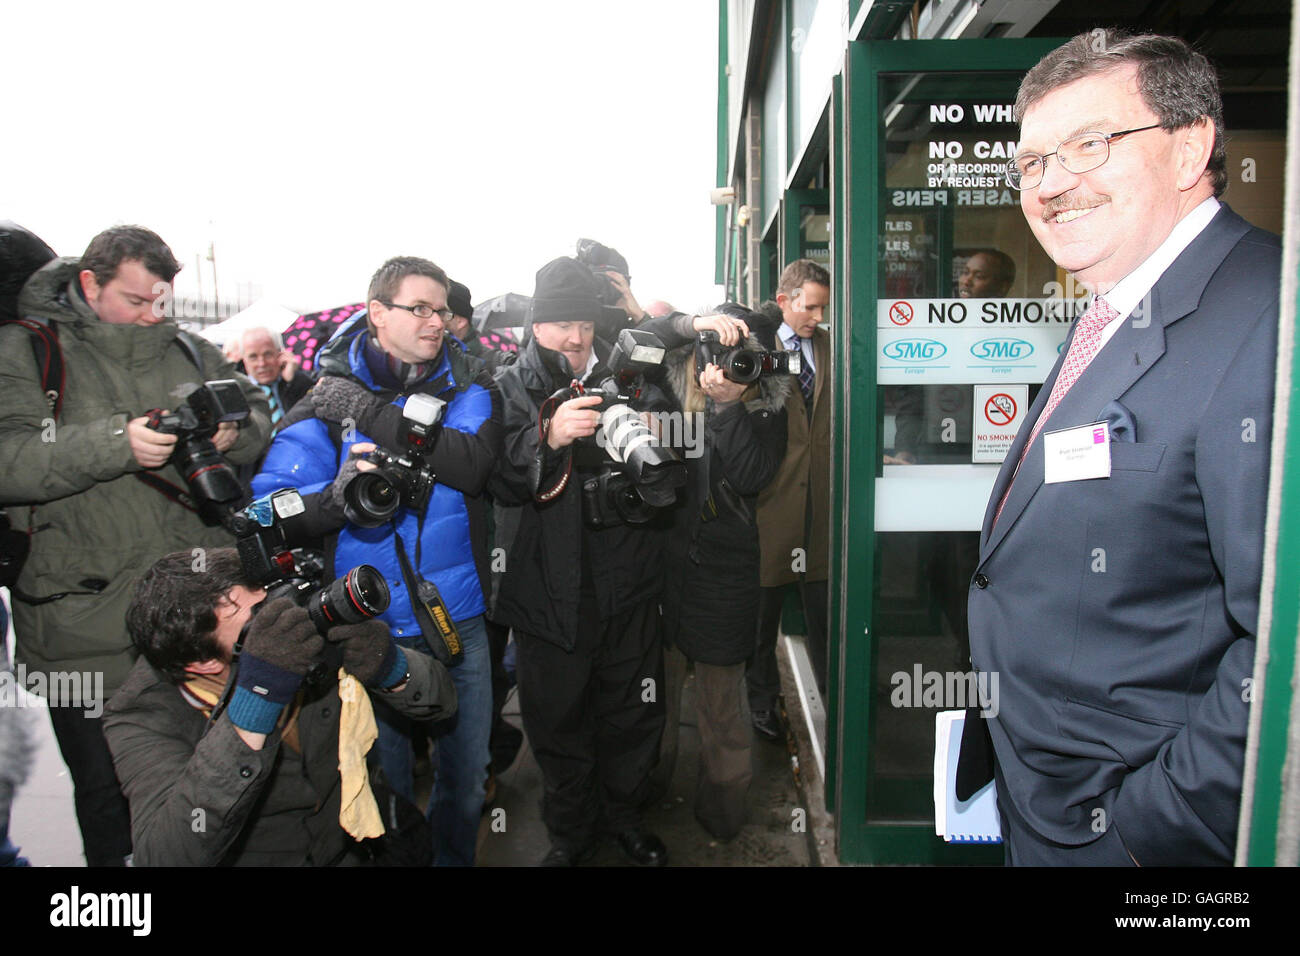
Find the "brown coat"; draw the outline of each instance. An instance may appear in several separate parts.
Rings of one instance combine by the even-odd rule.
[[[830,446],[830,336],[826,330],[818,327],[812,340],[816,370],[811,421],[806,411],[801,391],[796,385],[786,399],[788,437],[786,454],[778,473],[758,497],[757,511],[761,549],[761,583],[765,588],[797,582],[799,570],[805,570],[808,580],[826,580],[829,574]]]

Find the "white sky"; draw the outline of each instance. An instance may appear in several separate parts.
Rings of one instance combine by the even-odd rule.
[[[0,214],[37,232],[62,255],[78,255],[95,232],[117,223],[139,223],[158,231],[186,267],[177,279],[177,296],[194,294],[195,257],[215,242],[221,290],[230,295],[238,282],[256,283],[266,297],[303,312],[361,299],[373,269],[391,255],[425,255],[471,287],[476,302],[507,291],[532,294],[535,270],[557,255],[571,255],[580,235],[613,245],[629,259],[634,293],[643,304],[662,297],[687,310],[714,301],[714,208],[708,202],[716,167],[717,6],[709,0],[626,0],[480,3],[402,0],[300,3],[110,2],[6,3],[0,11],[0,36],[7,80],[0,104]],[[211,293],[211,266],[202,263],[204,292]]]

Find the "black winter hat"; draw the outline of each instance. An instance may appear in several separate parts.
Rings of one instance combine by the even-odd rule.
[[[587,321],[599,323],[626,319],[622,309],[604,306],[599,300],[599,288],[589,268],[572,257],[560,257],[544,265],[536,274],[535,290],[529,313],[529,321],[539,323],[569,321]]]
[[[450,280],[447,303],[448,307],[454,315],[472,320],[473,316],[472,295],[467,286],[455,280]]]

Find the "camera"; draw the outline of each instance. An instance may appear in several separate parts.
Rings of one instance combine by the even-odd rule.
[[[178,440],[170,460],[182,473],[201,517],[207,524],[219,524],[232,508],[245,498],[245,491],[235,472],[210,440],[222,422],[243,422],[251,412],[239,384],[235,380],[218,380],[205,383],[190,393],[176,411],[166,414],[157,408],[147,413],[147,426],[161,433],[178,435]]]
[[[630,278],[628,264],[625,258],[615,250],[591,239],[579,239],[576,248],[576,258],[590,269],[599,287],[598,296],[601,304],[612,307],[617,306],[623,294],[607,275],[606,271],[613,271]]]
[[[292,547],[290,543],[302,539],[301,518],[305,510],[301,496],[295,489],[280,489],[253,502],[243,510],[232,515],[227,523],[236,538],[236,546],[243,572],[250,582],[265,588],[267,602],[286,596],[305,609],[322,637],[331,627],[346,623],[358,623],[381,614],[389,606],[389,590],[383,575],[371,565],[359,565],[326,586],[320,586],[326,564],[320,552]]]
[[[592,529],[601,529],[623,524],[640,525],[652,520],[658,509],[647,501],[631,477],[627,474],[607,469],[583,482],[582,488],[584,521]]]
[[[773,351],[741,345],[730,347],[721,344],[718,333],[707,330],[698,333],[695,349],[695,368],[697,377],[711,363],[717,365],[728,380],[740,384],[748,384],[767,374],[800,374],[802,353],[796,351],[779,350]]]
[[[349,522],[360,527],[374,527],[388,521],[402,506],[421,513],[425,509],[437,478],[422,458],[432,450],[446,405],[442,399],[423,394],[409,396],[403,410],[404,432],[401,437],[402,450],[397,452],[378,447],[364,458],[377,466],[375,470],[359,472],[344,489],[344,515]]]
[[[655,510],[675,502],[675,489],[686,483],[686,465],[672,448],[663,447],[639,414],[646,373],[660,368],[666,351],[661,341],[651,333],[634,329],[623,329],[607,362],[611,375],[589,389],[577,384],[556,392],[549,401],[558,403],[584,395],[600,395],[602,402],[592,408],[600,414],[600,425],[591,441],[605,449],[612,462],[606,464],[602,474],[583,483],[585,520],[594,528],[622,522],[637,524],[649,521]]]

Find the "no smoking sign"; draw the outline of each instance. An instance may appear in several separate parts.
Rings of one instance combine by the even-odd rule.
[[[908,325],[912,320],[914,313],[911,303],[904,300],[900,300],[893,303],[889,308],[889,318],[895,325],[902,326]]]
[[[1002,463],[1015,438],[1023,419],[1028,403],[1028,385],[974,385],[975,406],[981,410],[981,414],[975,416],[972,425],[972,463]]]
[[[1015,419],[1018,409],[1018,404],[1014,398],[1004,392],[998,392],[987,399],[984,406],[984,414],[987,420],[991,425],[1001,428],[1009,424]]]

